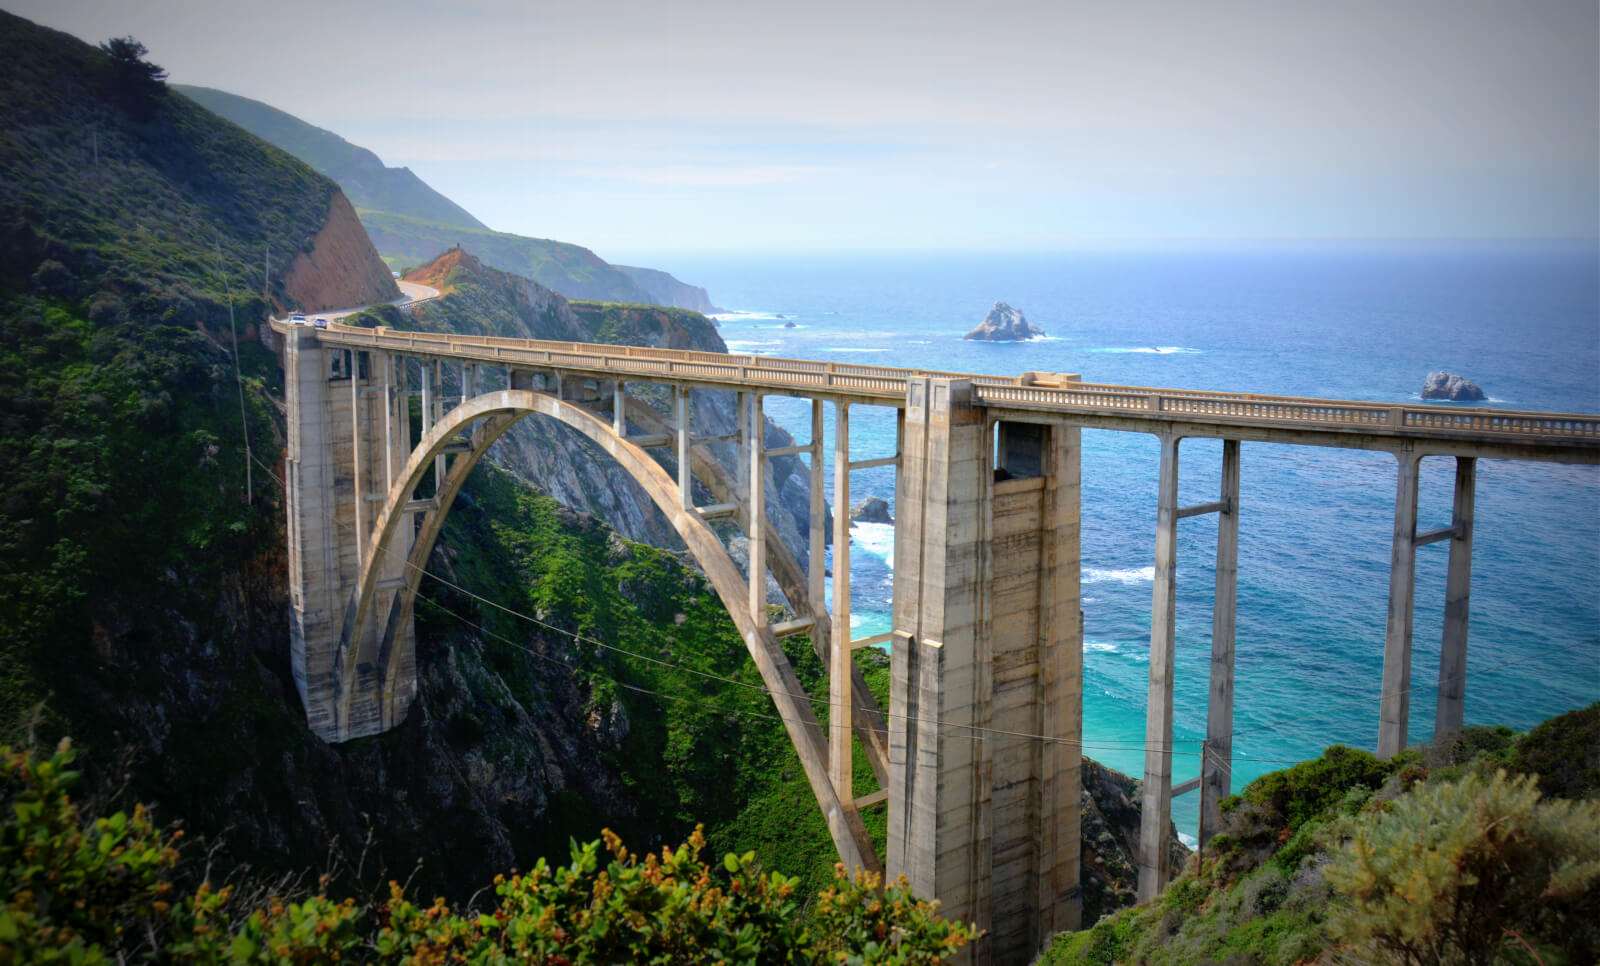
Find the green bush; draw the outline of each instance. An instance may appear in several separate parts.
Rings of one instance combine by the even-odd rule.
[[[86,821],[71,800],[73,749],[64,741],[48,760],[0,747],[0,790],[7,808],[0,822],[0,883],[8,897],[0,911],[0,964],[35,962],[86,964],[137,961],[286,964],[340,961],[383,963],[749,963],[812,962],[911,964],[939,962],[975,938],[974,928],[939,918],[936,904],[910,896],[903,880],[886,888],[869,872],[850,878],[837,866],[834,884],[818,896],[813,916],[803,917],[794,878],[760,870],[752,853],[726,856],[715,869],[699,858],[705,842],[698,828],[684,845],[638,858],[607,830],[602,841],[572,846],[570,864],[554,868],[541,859],[528,874],[496,877],[494,909],[480,914],[452,911],[441,898],[426,906],[414,903],[392,882],[386,903],[366,905],[316,894],[280,898],[257,890],[246,901],[232,888],[203,883],[191,894],[180,894],[178,836],[154,826],[145,808]]]
[[[1327,882],[1343,897],[1330,918],[1330,930],[1363,951],[1373,950],[1393,962],[1407,964],[1525,962],[1591,964],[1600,953],[1600,802],[1542,801],[1532,778],[1498,771],[1489,779],[1472,772],[1455,782],[1422,785],[1384,811],[1370,812],[1348,823],[1351,840],[1324,871]]]

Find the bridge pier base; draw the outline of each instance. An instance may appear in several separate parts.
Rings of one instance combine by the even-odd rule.
[[[289,413],[286,470],[292,669],[311,730],[324,740],[339,741],[381,731],[402,719],[412,696],[415,674],[405,675],[406,692],[381,701],[382,683],[377,680],[377,650],[381,621],[358,641],[357,681],[340,680],[339,643],[347,606],[355,591],[378,508],[402,457],[411,450],[408,418],[394,380],[391,356],[320,345],[314,328],[299,325],[286,333],[284,351],[285,387]],[[379,595],[384,614],[398,593],[410,541],[397,541],[377,564],[384,591]],[[351,688],[358,697],[346,722],[341,726],[337,709],[342,688]],[[407,639],[412,629],[405,627],[399,633]]]
[[[891,684],[888,872],[907,876],[914,891],[940,899],[946,915],[975,922],[988,933],[972,951],[972,962],[1028,962],[1051,932],[1079,927],[1082,648],[1079,615],[1079,429],[1062,425],[994,424],[970,402],[970,382],[913,376],[909,383],[897,497],[896,579]]]

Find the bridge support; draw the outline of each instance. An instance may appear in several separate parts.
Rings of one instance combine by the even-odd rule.
[[[994,424],[971,401],[971,384],[961,379],[910,377],[899,475],[891,684],[888,873],[905,874],[916,892],[939,898],[947,915],[977,922],[987,933],[972,954],[979,962],[1027,962],[1050,933],[1079,926],[1080,896],[1078,885],[1082,654],[1079,615],[1079,429],[1062,425]]]
[[[1399,462],[1391,563],[1390,590],[1380,703],[1379,758],[1393,757],[1407,745],[1410,704],[1415,572],[1415,549],[1448,538],[1450,545],[1435,727],[1436,739],[1460,730],[1463,724],[1470,586],[1476,457],[1457,456],[1451,527],[1417,534],[1418,482],[1421,456],[1408,446],[1396,453]]]
[[[394,360],[387,354],[319,345],[315,329],[299,325],[286,332],[284,349],[285,389],[289,412],[286,470],[292,668],[309,726],[321,738],[339,741],[385,728],[377,699],[377,630],[370,630],[359,644],[356,682],[342,680],[338,665],[340,633],[347,603],[359,582],[363,551],[389,484],[411,447],[404,395],[395,384]],[[377,564],[385,607],[397,594],[410,541],[402,541]],[[351,729],[341,729],[336,711],[342,688],[366,697],[351,711]],[[400,717],[413,694],[399,695]]]

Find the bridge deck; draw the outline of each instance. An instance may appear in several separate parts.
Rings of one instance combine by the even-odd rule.
[[[350,327],[336,324],[318,332],[323,343],[510,366],[557,370],[593,378],[667,381],[707,388],[750,389],[887,406],[904,406],[908,377],[930,375],[971,381],[974,403],[1015,418],[1064,417],[1082,425],[1130,431],[1164,432],[1363,449],[1393,449],[1410,441],[1440,453],[1578,463],[1600,463],[1600,416],[1594,415],[1369,402],[1090,383],[1055,373],[1026,373],[1013,377],[707,352]]]

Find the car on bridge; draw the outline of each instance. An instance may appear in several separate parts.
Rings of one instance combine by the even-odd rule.
[[[309,324],[306,316],[299,314],[295,314],[290,317],[289,322],[292,325],[300,325]]]
[[[326,329],[329,323],[326,318],[319,317],[314,320],[314,327],[321,329]]]

